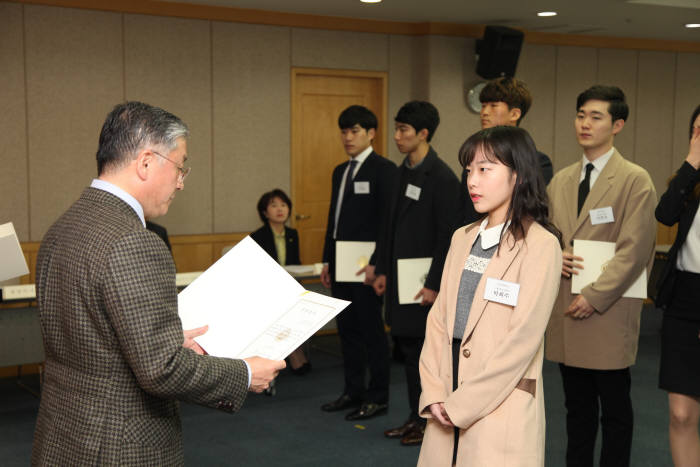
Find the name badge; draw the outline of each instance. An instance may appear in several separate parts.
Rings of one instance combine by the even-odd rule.
[[[605,207],[597,209],[593,209],[589,211],[590,219],[592,225],[596,225],[608,223],[613,223],[614,219],[612,207],[608,206],[609,207]]]
[[[357,194],[369,194],[370,192],[370,186],[369,181],[355,181],[354,184],[354,193]]]
[[[416,186],[409,183],[406,188],[405,196],[411,199],[418,201],[421,193],[421,188]]]
[[[519,292],[520,284],[491,278],[487,278],[484,296],[484,299],[495,302],[511,306],[516,306]]]

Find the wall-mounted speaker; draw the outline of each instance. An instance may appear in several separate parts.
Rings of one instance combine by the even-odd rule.
[[[506,27],[498,26],[486,26],[483,39],[477,41],[476,50],[478,57],[476,73],[480,76],[486,79],[491,79],[503,76],[513,77],[515,73],[524,35],[522,31]]]

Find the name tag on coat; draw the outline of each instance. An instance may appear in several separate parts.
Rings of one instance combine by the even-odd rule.
[[[603,208],[593,209],[589,211],[589,215],[591,220],[591,225],[596,225],[614,222],[614,217],[612,207],[608,206]]]
[[[406,188],[405,196],[416,201],[418,201],[420,197],[421,192],[421,188],[417,186],[413,185],[409,183]]]
[[[520,284],[491,278],[487,278],[487,280],[484,295],[484,299],[490,301],[505,304],[513,307],[517,305]]]
[[[354,184],[354,193],[357,194],[369,194],[370,192],[370,186],[369,181],[355,181]]]

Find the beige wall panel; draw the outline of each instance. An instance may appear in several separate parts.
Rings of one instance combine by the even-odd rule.
[[[431,36],[429,40],[430,74],[430,93],[429,100],[438,108],[440,115],[440,124],[431,143],[444,161],[461,177],[462,168],[457,159],[459,149],[464,141],[472,134],[480,129],[480,123],[479,116],[468,109],[465,98],[465,90],[480,79],[475,72],[476,65],[473,52],[474,48],[474,39],[439,36]]]
[[[554,137],[554,117],[556,81],[556,47],[548,45],[538,45],[525,43],[522,48],[517,70],[516,77],[525,82],[532,96],[533,104],[520,125],[529,132],[536,144],[538,150],[552,157]]]
[[[127,100],[140,100],[166,109],[184,120],[192,130],[188,145],[189,160],[186,165],[191,165],[193,169],[185,184],[185,190],[177,196],[167,215],[155,221],[165,226],[170,234],[210,233],[213,225],[213,200],[211,154],[211,60],[210,23],[206,21],[138,15],[124,15],[124,27],[126,96]]]
[[[411,95],[413,99],[420,100],[428,100],[430,92],[429,86],[430,84],[430,57],[429,50],[430,40],[429,36],[418,36],[413,38],[413,70]]]
[[[694,110],[700,103],[700,58],[700,54],[680,53],[677,56],[677,64],[675,78],[674,121],[672,159],[671,174],[676,171],[687,156],[689,143],[688,134],[690,118]]]
[[[25,13],[29,166],[31,231],[30,240],[40,240],[49,226],[73,202],[96,175],[95,153],[100,129],[106,115],[112,106],[123,99],[122,34],[120,14],[84,10],[26,5]]]
[[[214,164],[213,180],[214,190],[214,232],[237,232],[257,229],[261,224],[256,211],[257,201],[263,192],[279,187],[292,196],[290,189],[290,59],[289,54],[290,32],[289,28],[214,22],[213,26]]]
[[[634,161],[646,169],[650,174],[656,186],[657,194],[661,194],[665,188],[667,179],[673,169],[672,155],[674,111],[673,107],[676,61],[676,54],[669,52],[659,52],[641,51],[639,55],[638,93],[636,118],[637,122]]]
[[[26,133],[26,106],[22,24],[23,20],[22,4],[0,3],[0,74],[2,81],[0,88],[0,100],[2,107],[0,114],[0,161],[0,200],[0,224],[11,221],[21,241],[29,241],[29,212]]]
[[[556,65],[556,90],[554,124],[554,150],[551,156],[555,173],[565,167],[579,160],[582,156],[582,151],[576,140],[574,126],[576,98],[580,93],[595,83],[597,74],[597,56],[596,49],[591,48],[559,46],[557,50]]]
[[[638,51],[613,49],[598,49],[598,70],[597,83],[617,86],[623,90],[630,109],[629,115],[622,132],[615,137],[615,146],[626,158],[633,159],[635,152],[635,135],[637,100],[637,83]]]
[[[415,51],[416,38],[402,35],[391,35],[389,39],[389,69],[388,92],[388,117],[386,137],[387,141],[387,156],[397,164],[403,160],[404,156],[399,152],[393,139],[394,129],[394,117],[401,106],[407,102],[414,99],[413,92],[413,82],[416,75],[415,69],[418,65],[418,57]]]
[[[291,48],[292,66],[301,67],[385,71],[389,69],[389,35],[382,34],[336,31],[296,28],[293,28]]]

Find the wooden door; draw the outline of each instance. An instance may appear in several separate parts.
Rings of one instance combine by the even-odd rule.
[[[292,68],[292,113],[291,134],[292,145],[291,158],[293,211],[291,217],[293,226],[299,231],[301,261],[306,264],[320,262],[322,257],[327,218],[331,194],[331,179],[333,168],[348,158],[341,143],[340,130],[337,123],[339,114],[350,105],[363,105],[374,112],[378,120],[378,126],[373,146],[378,153],[384,155],[386,147],[386,98],[387,74],[382,72],[365,72]]]

